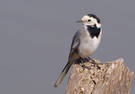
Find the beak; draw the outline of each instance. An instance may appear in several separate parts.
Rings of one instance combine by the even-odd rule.
[[[81,20],[79,20],[75,22],[79,23],[82,23],[84,21]]]

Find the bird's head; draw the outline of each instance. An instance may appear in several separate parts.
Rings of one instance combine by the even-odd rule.
[[[84,15],[81,20],[77,21],[78,23],[82,23],[86,26],[92,26],[92,27],[96,26],[97,28],[101,28],[101,25],[100,20],[96,15],[92,14],[86,14],[88,15]]]

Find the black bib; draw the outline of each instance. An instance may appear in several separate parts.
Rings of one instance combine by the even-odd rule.
[[[96,27],[96,25],[92,26],[94,27],[87,25],[87,29],[90,34],[90,35],[93,39],[94,36],[98,38],[98,37],[100,33],[100,31],[101,29]]]

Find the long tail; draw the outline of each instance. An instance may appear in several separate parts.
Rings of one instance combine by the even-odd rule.
[[[68,61],[68,62],[62,71],[59,77],[54,85],[54,87],[58,87],[61,83],[68,71],[74,62]]]

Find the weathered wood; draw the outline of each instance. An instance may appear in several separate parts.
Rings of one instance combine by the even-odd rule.
[[[101,68],[99,68],[94,64],[90,63],[93,61],[91,61],[84,63],[86,68],[82,67],[80,64],[76,64],[80,62],[78,62],[74,64],[70,75],[67,87],[66,94],[130,94],[130,91],[133,79],[134,73],[135,72],[131,72],[128,67],[125,66],[123,62],[125,61],[121,58],[120,59],[110,62],[104,63],[100,63],[97,65]],[[99,61],[94,59],[96,63],[101,61]]]

